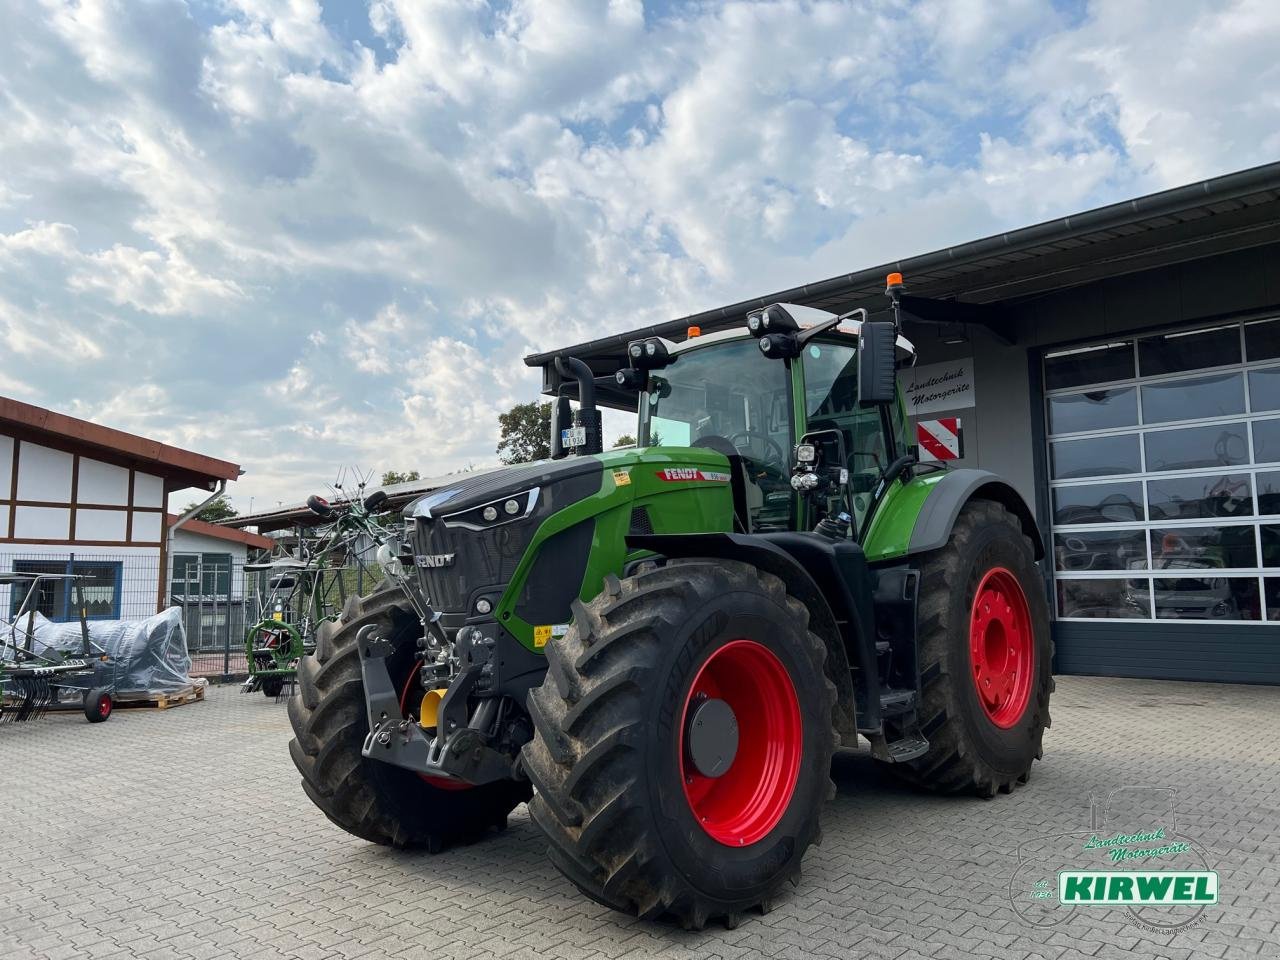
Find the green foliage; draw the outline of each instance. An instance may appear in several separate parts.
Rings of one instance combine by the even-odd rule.
[[[195,515],[195,519],[207,522],[215,522],[232,518],[239,516],[239,511],[232,507],[225,494],[212,501],[198,513]],[[182,511],[184,514],[198,505],[199,501],[193,501],[185,506]]]
[[[387,486],[400,483],[415,481],[421,479],[419,471],[415,470],[407,472],[399,472],[395,470],[383,472],[381,479],[381,486]]]
[[[503,464],[514,464],[550,458],[550,426],[552,405],[550,401],[542,402],[535,401],[517,404],[507,412],[499,415],[500,436],[497,451]]]
[[[617,438],[614,444],[614,448],[629,447],[636,445],[636,438],[628,434],[623,434]]]

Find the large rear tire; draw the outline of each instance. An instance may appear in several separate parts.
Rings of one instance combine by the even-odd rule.
[[[963,506],[947,545],[925,558],[921,571],[918,638],[922,692],[921,730],[930,743],[928,753],[912,762],[889,764],[889,769],[910,782],[943,793],[973,793],[990,798],[1028,780],[1033,762],[1043,756],[1042,733],[1050,725],[1049,700],[1054,685],[1051,673],[1052,649],[1047,602],[1031,543],[1013,514],[997,502],[977,500]]]
[[[360,598],[351,598],[337,621],[323,623],[317,632],[316,653],[302,657],[298,671],[298,695],[289,700],[288,712],[295,736],[288,747],[307,795],[331,821],[349,833],[375,843],[397,847],[424,847],[433,852],[481,838],[491,827],[504,828],[508,814],[530,796],[529,784],[511,780],[462,789],[437,786],[406,769],[363,757],[362,748],[368,728],[356,635],[365,624],[378,624],[388,630],[395,649],[388,666],[399,690],[412,679],[418,618],[408,607],[398,587]]]
[[[832,720],[836,690],[824,674],[825,644],[808,629],[808,611],[777,578],[742,562],[678,560],[619,582],[610,577],[604,592],[589,604],[575,603],[573,626],[547,646],[548,674],[528,699],[536,733],[521,755],[536,791],[529,810],[548,840],[552,862],[585,893],[602,904],[647,918],[672,913],[685,927],[697,929],[716,917],[732,928],[748,908],[768,909],[785,880],[798,882],[801,859],[820,834],[819,811],[834,792],[829,766],[837,742]]]

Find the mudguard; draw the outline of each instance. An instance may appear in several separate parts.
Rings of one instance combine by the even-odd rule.
[[[971,499],[991,500],[1001,504],[1017,517],[1025,534],[1032,541],[1037,561],[1045,557],[1045,545],[1031,510],[1018,492],[1008,483],[989,471],[966,468],[948,471],[946,476],[935,485],[921,507],[910,537],[908,554],[917,554],[941,548],[947,544],[953,527],[961,509]]]

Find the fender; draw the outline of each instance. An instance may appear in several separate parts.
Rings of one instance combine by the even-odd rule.
[[[936,484],[922,506],[912,531],[908,549],[909,556],[945,547],[960,510],[970,500],[977,499],[994,501],[1003,505],[1018,518],[1024,533],[1032,542],[1037,562],[1045,557],[1044,543],[1032,512],[1020,494],[1005,481],[989,471],[966,468],[947,471],[947,476]]]
[[[827,674],[838,690],[834,724],[845,745],[855,745],[857,729],[878,723],[879,697],[874,647],[874,627],[865,558],[859,546],[851,542],[835,543],[817,535],[790,533],[750,534],[726,533],[698,533],[694,534],[631,535],[626,538],[629,549],[651,551],[665,558],[706,558],[744,561],[782,579],[789,593],[806,606],[810,614],[810,628],[823,639],[828,649]],[[874,710],[876,717],[872,721],[858,711]],[[858,688],[855,693],[854,677],[858,677]]]

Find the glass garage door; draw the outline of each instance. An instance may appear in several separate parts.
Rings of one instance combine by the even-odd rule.
[[[1044,359],[1056,617],[1067,620],[1106,618],[1211,622],[1280,620],[1280,319],[1267,319],[1116,340],[1047,354]]]

